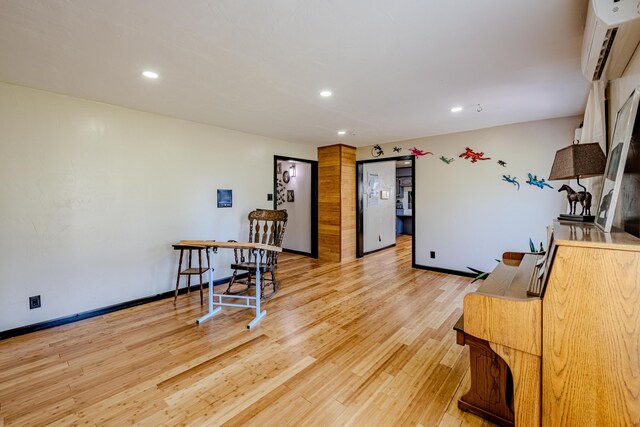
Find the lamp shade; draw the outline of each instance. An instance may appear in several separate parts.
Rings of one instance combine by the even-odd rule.
[[[548,180],[559,180],[590,177],[600,175],[604,173],[606,164],[605,156],[598,143],[590,143],[586,144],[573,144],[557,151],[552,168]]]

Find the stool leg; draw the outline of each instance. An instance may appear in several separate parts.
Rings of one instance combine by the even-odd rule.
[[[182,264],[184,250],[180,250],[180,254],[178,268],[176,281],[176,285],[174,297],[174,306],[176,303],[178,294],[180,277],[180,272]]]
[[[200,293],[201,305],[203,305],[203,281],[202,260],[202,251],[200,248],[198,251],[198,263],[199,267],[200,287]]]
[[[192,251],[190,248],[188,251],[189,260],[188,258],[188,269],[191,269],[192,265]],[[191,274],[188,274],[187,277],[188,286],[187,287],[187,294],[190,294],[190,284]]]

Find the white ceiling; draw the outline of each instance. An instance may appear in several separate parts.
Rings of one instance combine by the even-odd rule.
[[[418,0],[183,0],[1,0],[0,5],[0,80],[8,82],[282,139],[322,145],[340,142],[358,146],[583,113],[588,85],[580,72],[579,57],[587,0],[450,0],[440,1]],[[150,82],[139,75],[145,68],[160,72],[160,79]],[[322,99],[317,92],[328,87],[335,96]],[[456,115],[448,110],[456,104],[468,107]],[[335,131],[348,128],[349,134],[340,138]],[[475,112],[477,102],[483,105],[482,113]]]

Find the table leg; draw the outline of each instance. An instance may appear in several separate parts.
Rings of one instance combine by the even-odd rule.
[[[209,278],[208,299],[208,303],[209,309],[208,313],[201,317],[197,320],[197,324],[199,324],[210,318],[216,314],[221,310],[221,306],[214,309],[213,300],[214,289],[213,272],[213,264],[212,259],[209,265]]]
[[[260,267],[264,253],[263,249],[255,251],[256,269],[256,280],[255,285],[256,293],[255,312],[255,316],[253,320],[247,325],[247,328],[250,329],[254,326],[266,315],[266,310],[261,312],[261,287],[263,278],[260,271]]]

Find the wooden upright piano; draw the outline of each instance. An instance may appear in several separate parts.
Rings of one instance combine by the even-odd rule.
[[[516,426],[559,425],[563,426],[640,425],[640,239],[620,231],[605,233],[591,224],[555,222],[548,252],[544,255],[536,254],[508,255],[476,291],[464,297],[464,325],[460,321],[458,334],[486,343],[506,364],[509,372],[501,376],[494,372],[475,372],[475,375],[493,375],[495,382],[510,382],[499,391],[511,395],[499,396],[513,411]]]

